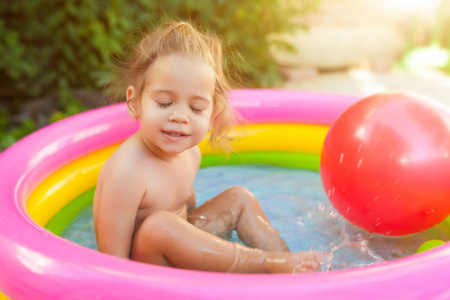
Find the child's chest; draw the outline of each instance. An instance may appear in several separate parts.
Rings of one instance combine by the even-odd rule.
[[[140,204],[140,209],[149,209],[152,211],[162,210],[173,211],[178,209],[182,206],[192,197],[193,187],[196,171],[192,164],[180,162],[178,165],[170,166],[166,168],[161,168],[156,174],[154,173],[147,177],[146,183],[146,192]]]

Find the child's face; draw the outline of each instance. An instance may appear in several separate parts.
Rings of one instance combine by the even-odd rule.
[[[158,58],[149,71],[148,82],[140,101],[138,100],[135,107],[137,115],[140,119],[141,133],[145,143],[152,151],[161,151],[168,154],[176,154],[188,149],[200,143],[210,129],[213,106],[213,98],[215,83],[215,73],[211,66],[202,60],[186,58],[176,55],[170,55]],[[126,96],[130,96],[130,87]]]

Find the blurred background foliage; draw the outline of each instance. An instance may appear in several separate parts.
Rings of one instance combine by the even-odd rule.
[[[179,20],[189,20],[196,25],[214,31],[222,38],[226,52],[236,53],[225,62],[229,69],[240,74],[243,87],[271,87],[281,80],[278,68],[269,52],[269,35],[275,33],[290,32],[299,28],[301,24],[290,22],[291,18],[316,9],[321,0],[171,0],[165,1],[143,0],[36,0],[30,1],[22,0],[14,1],[0,0],[0,119],[0,150],[4,149],[20,138],[41,126],[32,116],[14,118],[27,103],[36,99],[53,99],[56,103],[56,108],[46,116],[48,122],[55,121],[87,109],[76,92],[80,90],[91,90],[101,92],[108,80],[114,56],[124,57],[121,53],[124,46],[135,42],[135,32],[156,26],[163,18],[171,18]],[[289,50],[291,45],[271,38],[270,44]],[[42,101],[46,106],[50,101]]]
[[[439,3],[437,12],[434,16],[434,20],[429,39],[425,44],[418,44],[416,41],[421,24],[418,19],[412,22],[408,42],[408,48],[404,54],[397,63],[396,67],[403,70],[412,71],[430,68],[436,68],[450,75],[450,37],[447,30],[450,28],[450,18],[449,14],[450,8],[450,1],[446,0],[441,0]]]

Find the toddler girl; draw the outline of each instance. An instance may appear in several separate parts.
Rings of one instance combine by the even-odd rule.
[[[254,195],[244,187],[238,186],[230,188],[197,208],[193,183],[201,162],[201,153],[197,146],[210,130],[210,142],[224,141],[226,131],[231,125],[232,113],[226,101],[227,93],[230,89],[222,69],[222,53],[221,44],[217,37],[199,32],[188,23],[169,22],[153,32],[145,36],[135,50],[126,67],[121,70],[118,84],[126,84],[126,96],[129,114],[140,122],[140,129],[125,141],[106,162],[100,173],[93,206],[94,227],[99,251],[116,256],[157,265],[210,271],[250,273],[278,273],[307,272],[317,270],[323,258],[321,253],[312,251],[292,253],[268,220]],[[224,240],[234,229],[247,247]]]

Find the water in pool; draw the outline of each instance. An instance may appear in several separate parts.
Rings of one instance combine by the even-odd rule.
[[[431,239],[440,239],[449,240],[448,232],[439,226],[422,233],[405,237],[386,237],[369,233],[352,225],[336,212],[325,195],[322,186],[320,176],[317,172],[262,165],[243,165],[239,166],[217,166],[200,169],[198,173],[194,184],[197,195],[198,206],[213,197],[222,191],[234,185],[244,185],[254,193],[259,200],[264,211],[274,227],[281,233],[281,237],[286,241],[292,251],[302,251],[313,249],[324,251],[328,253],[327,263],[322,267],[322,271],[350,268],[367,265],[398,258],[413,254],[422,243]],[[92,217],[92,205],[82,210],[63,232],[61,236],[89,248],[96,249],[96,245]],[[240,242],[234,232],[231,240]]]

